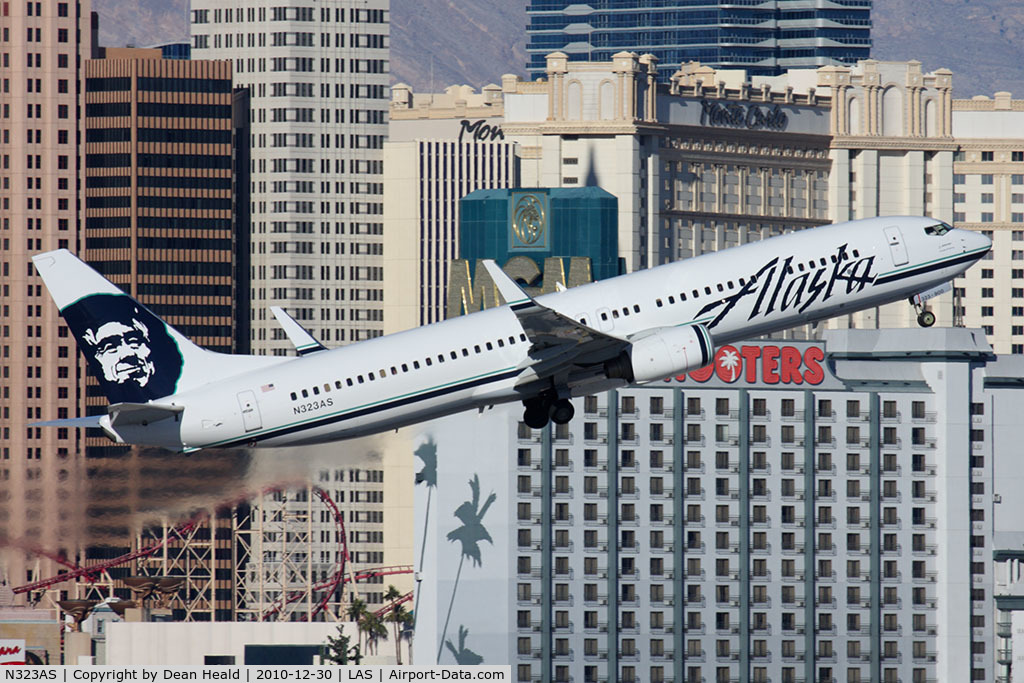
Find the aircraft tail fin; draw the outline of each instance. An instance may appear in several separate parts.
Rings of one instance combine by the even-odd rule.
[[[142,403],[191,389],[213,381],[280,361],[270,358],[219,354],[197,346],[151,311],[102,276],[67,250],[63,249],[35,255],[33,262],[110,403]]]

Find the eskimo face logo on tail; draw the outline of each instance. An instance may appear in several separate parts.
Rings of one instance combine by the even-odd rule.
[[[172,394],[180,377],[183,363],[180,351],[168,333],[165,324],[149,311],[125,295],[98,294],[84,298],[65,308],[62,314],[110,402],[143,402]]]
[[[874,255],[854,258],[848,250],[848,245],[844,244],[836,249],[835,253],[824,260],[826,265],[820,265],[821,261],[816,261],[813,268],[805,266],[802,271],[792,255],[781,261],[777,256],[766,263],[733,294],[709,303],[700,310],[697,317],[717,311],[715,317],[705,325],[710,329],[715,328],[744,298],[753,297],[753,304],[747,321],[766,316],[774,312],[785,312],[792,309],[802,313],[815,303],[828,301],[837,293],[848,295],[861,292],[867,285],[875,283],[876,275],[873,271]]]

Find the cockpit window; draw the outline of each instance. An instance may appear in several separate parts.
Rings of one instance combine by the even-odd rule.
[[[936,225],[925,227],[925,232],[929,235],[940,236],[944,235],[953,229],[952,227],[944,223],[940,223]]]

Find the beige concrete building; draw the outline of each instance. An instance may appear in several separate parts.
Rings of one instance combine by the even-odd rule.
[[[926,215],[952,223],[952,157],[956,147],[952,119],[952,73],[945,69],[923,74],[919,62],[881,62],[866,59],[855,67],[824,67],[818,70],[818,90],[831,96],[830,120],[831,146],[830,217],[833,222],[884,215]],[[834,320],[832,326],[865,328],[914,326],[916,314],[911,306],[899,303]],[[929,302],[941,326],[955,323],[951,293]]]
[[[347,0],[321,0],[316,3],[280,0],[272,4],[261,0],[191,0],[192,57],[232,60],[236,86],[249,88],[251,100],[251,346],[254,353],[287,356],[295,351],[269,311],[271,304],[284,307],[328,347],[382,335],[382,148],[387,132],[387,93],[389,86],[389,5],[387,0],[366,0],[355,5]]]
[[[983,231],[993,239],[993,248],[980,265],[968,271],[958,283],[960,314],[966,325],[982,327],[992,345],[1000,353],[1024,354],[1024,100],[1014,100],[1009,92],[998,92],[995,96],[953,101],[952,118],[957,146],[952,165],[953,203],[953,218],[957,226]]]
[[[505,142],[518,144],[521,186],[566,187],[597,185],[615,195],[619,202],[619,251],[629,271],[769,237],[787,230],[879,215],[928,215],[959,226],[995,231],[994,268],[974,268],[966,278],[999,280],[1002,284],[958,287],[962,300],[955,309],[952,292],[927,302],[941,325],[976,324],[992,334],[997,353],[1024,352],[1024,319],[1016,326],[1008,315],[1001,326],[993,318],[998,310],[1013,311],[1013,293],[1024,294],[1024,287],[1013,287],[1013,254],[1024,260],[1024,249],[1013,249],[1014,238],[1024,247],[1024,231],[1012,229],[1024,216],[1024,137],[1015,137],[1024,106],[1002,93],[994,99],[952,100],[952,73],[944,68],[925,74],[919,62],[862,61],[855,66],[790,71],[780,77],[749,77],[744,70],[717,70],[694,63],[681,65],[668,86],[651,86],[652,57],[620,52],[609,62],[572,62],[553,52],[545,79],[526,83],[511,75],[502,78],[500,123]],[[447,124],[450,138],[458,133],[461,120],[454,110],[430,105],[430,97],[403,92],[391,111],[435,132]],[[830,321],[832,327],[876,328],[916,326],[916,311],[908,304],[899,303]],[[406,212],[387,237],[409,261],[421,237],[411,229],[412,196],[389,176],[386,186],[394,186],[394,215]],[[386,291],[401,310],[412,310],[434,285],[407,267],[394,269]],[[402,166],[405,183],[420,177],[416,165]],[[452,166],[449,184],[459,185],[459,168]],[[792,335],[815,334],[807,329]]]
[[[389,227],[384,233],[384,299],[387,304],[384,319],[385,334],[444,320],[450,261],[458,257],[459,199],[477,189],[516,187],[519,183],[519,162],[515,143],[506,139],[501,127],[504,120],[504,101],[501,87],[494,85],[485,86],[479,94],[468,86],[452,86],[438,94],[414,94],[408,85],[393,85],[388,140],[384,145],[384,163],[387,175],[384,187],[384,220]]]
[[[30,256],[50,249],[79,247],[82,216],[81,170],[84,99],[80,73],[94,43],[89,1],[6,2],[0,21],[3,97],[0,101],[0,228],[2,243],[0,303],[3,312],[0,405],[0,541],[0,580],[17,585],[54,570],[55,564],[11,548],[33,547],[72,555],[82,517],[78,492],[80,442],[76,430],[29,427],[31,422],[76,416],[81,400],[81,375],[74,344],[31,265]]]

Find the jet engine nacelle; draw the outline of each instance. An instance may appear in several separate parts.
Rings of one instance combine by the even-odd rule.
[[[608,377],[614,379],[621,378],[630,383],[641,384],[660,380],[705,366],[713,359],[714,347],[710,334],[703,325],[695,324],[684,326],[658,329],[642,337],[632,339],[629,347],[616,358],[605,363],[605,370]]]

